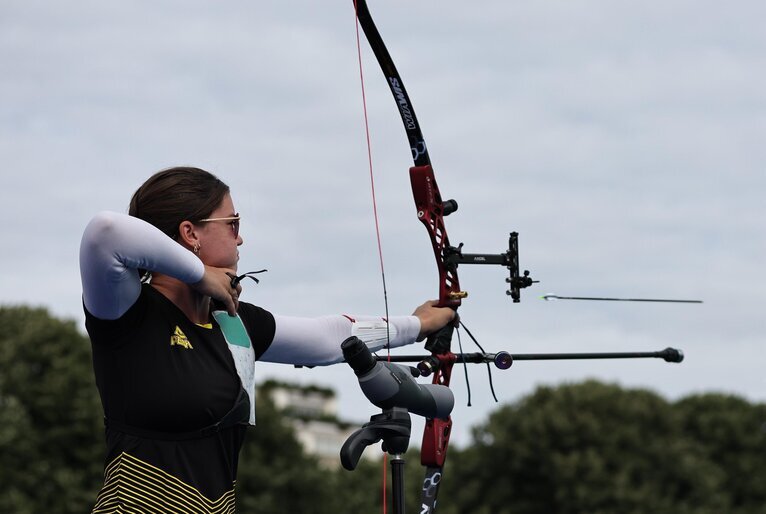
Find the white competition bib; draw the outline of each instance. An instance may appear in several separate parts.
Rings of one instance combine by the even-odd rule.
[[[255,426],[255,359],[253,345],[242,321],[238,316],[232,317],[225,311],[213,311],[213,317],[221,328],[223,334],[233,358],[238,376],[250,400],[250,414],[249,423]]]

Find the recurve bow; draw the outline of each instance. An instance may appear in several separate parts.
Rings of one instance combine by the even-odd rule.
[[[354,0],[358,20],[382,70],[398,108],[410,146],[414,165],[409,170],[410,178],[417,217],[424,225],[430,238],[439,274],[439,306],[457,310],[467,293],[461,290],[457,272],[458,264],[495,264],[507,267],[510,271],[508,295],[517,303],[520,298],[520,289],[529,286],[533,282],[526,270],[523,276],[519,274],[517,233],[511,233],[508,251],[499,255],[476,254],[462,254],[462,244],[456,248],[450,244],[443,218],[458,209],[455,200],[443,201],[435,178],[426,144],[411,101],[392,59],[373,21],[365,0]],[[426,469],[422,493],[421,514],[428,514],[434,512],[448,447],[452,423],[451,417],[447,420],[427,419],[421,449],[421,462]],[[423,374],[433,372],[433,383],[449,386],[453,365],[456,359],[450,348],[454,326],[449,326],[428,338],[425,349],[431,352],[431,357],[423,364],[431,368]]]

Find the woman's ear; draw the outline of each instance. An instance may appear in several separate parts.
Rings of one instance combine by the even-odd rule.
[[[192,250],[200,248],[200,243],[195,225],[192,222],[185,220],[179,224],[178,231],[179,235],[178,238],[178,242],[184,246]]]

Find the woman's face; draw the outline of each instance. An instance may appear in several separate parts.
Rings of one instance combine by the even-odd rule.
[[[239,257],[238,246],[242,244],[243,240],[239,233],[239,221],[229,220],[214,220],[218,218],[232,218],[238,216],[231,197],[227,192],[220,204],[209,216],[213,221],[202,222],[195,225],[197,230],[200,244],[199,256],[205,265],[236,270]]]

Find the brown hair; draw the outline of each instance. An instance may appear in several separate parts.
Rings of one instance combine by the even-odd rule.
[[[177,239],[179,223],[186,220],[194,222],[208,217],[218,207],[229,190],[228,186],[212,174],[202,169],[191,167],[174,167],[156,173],[142,184],[134,194],[130,202],[129,214],[148,222],[158,228],[173,239]]]

